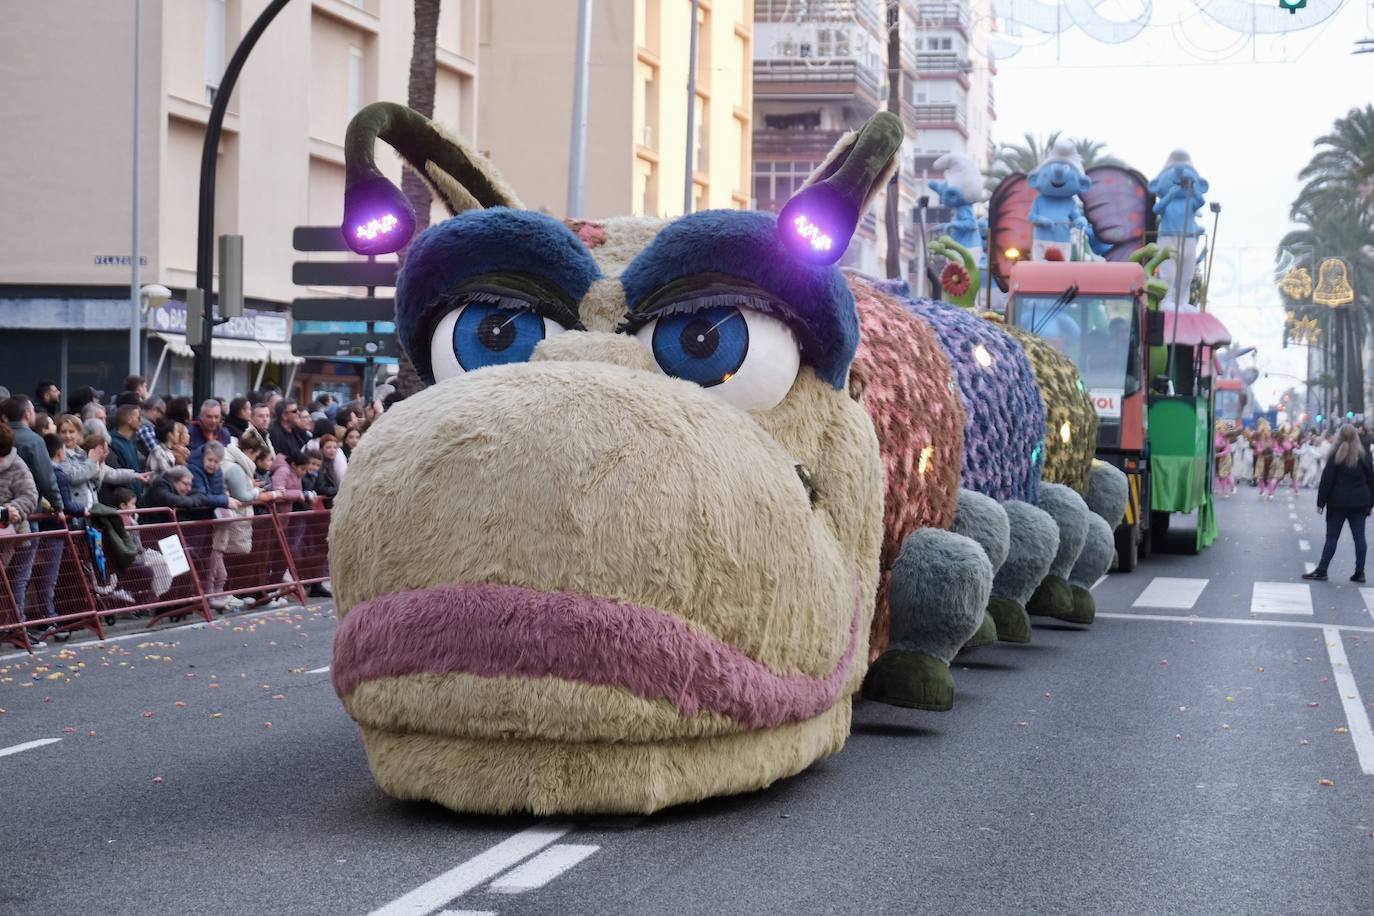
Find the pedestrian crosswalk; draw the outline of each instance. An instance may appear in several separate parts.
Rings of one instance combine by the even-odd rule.
[[[1209,582],[1208,579],[1189,578],[1155,577],[1135,601],[1133,606],[1147,608],[1191,609]]]
[[[1202,607],[1222,612],[1246,612],[1243,595],[1219,593],[1230,590],[1226,585],[1213,585],[1212,579],[1157,576],[1152,578],[1114,577],[1110,581],[1129,582],[1133,588],[1138,581],[1143,587],[1131,603],[1131,607],[1141,609],[1165,609],[1179,611],[1197,610],[1209,586],[1213,587],[1213,602],[1203,602]],[[1248,609],[1250,615],[1314,617],[1314,598],[1312,585],[1305,582],[1256,581],[1248,585],[1250,591]],[[1354,606],[1374,620],[1374,588],[1361,588],[1359,592],[1362,605]],[[1302,565],[1310,573],[1316,565],[1309,561]],[[1104,596],[1098,603],[1116,603]],[[1345,590],[1347,605],[1353,595]]]

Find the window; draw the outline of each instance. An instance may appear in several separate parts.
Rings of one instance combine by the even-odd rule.
[[[818,30],[817,56],[821,58],[847,58],[851,56],[851,52],[848,31],[841,29],[831,29],[827,28]]]
[[[813,56],[812,44],[809,42],[803,42],[798,45],[798,56],[802,58],[812,58]]]
[[[204,79],[206,90],[206,103],[213,105],[226,65],[226,0],[206,0]]]
[[[707,120],[709,109],[699,96],[695,100],[694,125],[694,157],[693,170],[704,173],[708,167],[708,160],[707,151],[708,135]]]
[[[755,161],[754,166],[754,196],[756,204],[760,209],[777,209],[799,190],[806,179],[816,167],[816,163],[808,161]]]
[[[347,91],[348,117],[350,118],[362,108],[364,103],[364,55],[362,49],[357,47],[350,47],[349,52],[347,82]]]

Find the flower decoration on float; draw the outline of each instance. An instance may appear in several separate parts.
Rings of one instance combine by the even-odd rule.
[[[970,284],[970,277],[966,268],[961,264],[951,261],[944,266],[940,278],[941,287],[954,296],[962,296],[968,291]]]

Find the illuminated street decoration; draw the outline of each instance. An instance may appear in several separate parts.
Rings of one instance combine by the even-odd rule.
[[[1296,267],[1289,270],[1279,282],[1280,291],[1288,298],[1296,300],[1304,300],[1312,296],[1313,286],[1311,275],[1305,267]]]
[[[1337,307],[1353,301],[1355,293],[1348,279],[1348,268],[1344,260],[1337,258],[1327,258],[1320,264],[1317,284],[1311,298],[1314,302],[1332,307]]]

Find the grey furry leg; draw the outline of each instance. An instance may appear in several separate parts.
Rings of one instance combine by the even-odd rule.
[[[1073,598],[1073,615],[1068,620],[1077,623],[1087,624],[1093,621],[1095,614],[1095,601],[1090,590],[1100,577],[1105,575],[1111,564],[1115,547],[1113,530],[1107,521],[1097,514],[1091,514],[1085,544],[1068,578]]]
[[[1022,501],[1009,501],[1003,504],[1003,509],[1008,518],[1010,542],[1007,558],[995,575],[988,611],[996,625],[998,639],[1006,642],[1025,643],[1031,640],[1031,622],[1025,606],[1047,574],[1059,548],[1059,530],[1053,519],[1043,510]]]
[[[952,529],[955,533],[971,538],[982,546],[992,566],[995,575],[1007,558],[1010,548],[1010,525],[1007,513],[994,499],[971,490],[963,489],[959,492],[955,518]],[[967,649],[994,643],[998,637],[995,622],[986,609],[981,616],[980,626],[963,648]]]
[[[1042,484],[1039,504],[1054,520],[1059,528],[1060,535],[1058,549],[1047,576],[1039,585],[1026,608],[1032,614],[1072,620],[1074,613],[1073,595],[1067,579],[1082,550],[1087,538],[1089,518],[1092,514],[1083,499],[1069,487],[1056,484]]]
[[[863,686],[863,697],[899,706],[932,710],[947,710],[953,706],[954,684],[948,667],[951,659],[977,630],[991,590],[992,566],[981,546],[965,536],[938,529],[920,529],[907,538],[892,571],[890,596],[891,620],[891,647],[871,665]]]
[[[1122,522],[1129,499],[1129,482],[1124,472],[1101,460],[1095,460],[1090,473],[1087,493],[1085,500],[1090,510],[1106,521],[1113,530]]]

